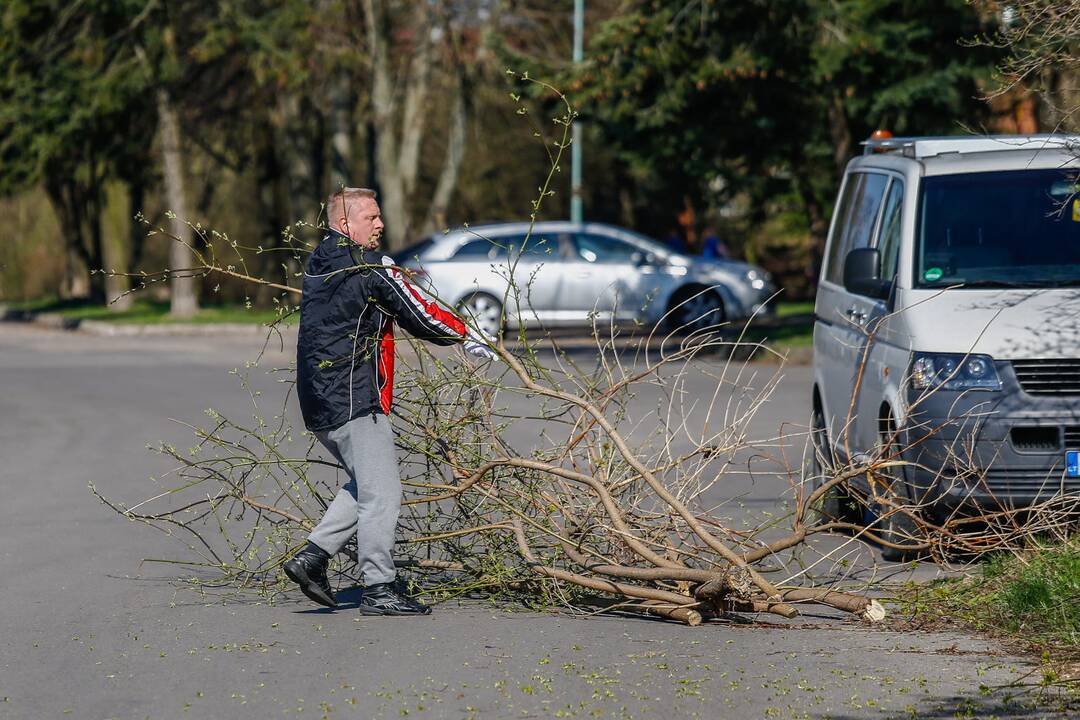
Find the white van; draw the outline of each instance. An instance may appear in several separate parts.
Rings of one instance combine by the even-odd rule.
[[[1080,490],[1080,138],[1060,136],[889,138],[867,141],[864,154],[848,163],[833,217],[816,299],[814,337],[813,433],[819,461],[855,462],[888,454],[908,462],[898,474],[897,491],[930,503],[933,512],[942,513],[967,504],[1021,506],[1055,495]]]

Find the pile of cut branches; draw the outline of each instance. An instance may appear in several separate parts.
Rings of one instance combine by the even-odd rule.
[[[497,360],[480,364],[458,351],[401,342],[394,417],[406,495],[399,528],[400,566],[427,575],[421,590],[437,601],[473,594],[516,598],[533,605],[648,613],[691,624],[736,613],[769,613],[791,619],[806,604],[827,605],[874,622],[885,616],[881,604],[839,581],[852,553],[866,553],[862,539],[943,562],[955,554],[1014,548],[1033,532],[1063,529],[1061,508],[1049,503],[1019,512],[1002,506],[985,513],[932,519],[928,500],[895,491],[907,462],[891,441],[852,462],[839,463],[811,431],[756,440],[752,420],[776,390],[783,366],[762,384],[752,366],[730,359],[739,337],[699,323],[640,338],[632,351],[615,326],[594,325],[594,363],[582,367],[553,338],[524,331],[497,341]],[[292,369],[269,371],[285,389],[283,405],[268,417],[248,374],[241,376],[256,412],[243,424],[212,409],[204,426],[189,425],[196,442],[184,451],[166,443],[158,449],[175,463],[152,496],[133,505],[99,497],[120,514],[183,539],[186,554],[171,560],[196,570],[191,582],[203,590],[256,591],[271,599],[286,587],[280,564],[303,544],[341,482],[309,433],[297,433],[291,422]],[[282,318],[298,310],[296,276],[310,248],[286,233],[284,276],[272,280],[249,273],[242,250],[226,236],[193,225],[195,266],[135,275],[140,286],[178,276],[229,276],[278,292]],[[730,486],[747,476],[740,468],[761,454],[773,457],[772,473],[788,481],[784,501],[761,517],[721,518],[719,504],[738,501]],[[552,142],[552,167],[531,212],[535,220],[567,146],[574,114],[567,103],[565,115],[553,118],[563,137]],[[507,253],[505,307],[527,308],[527,290],[514,284],[514,253]],[[355,582],[354,551],[335,561],[340,583]],[[801,436],[802,459],[787,460],[790,441]],[[515,447],[512,438],[529,437],[528,447]],[[834,542],[811,542],[828,534]]]

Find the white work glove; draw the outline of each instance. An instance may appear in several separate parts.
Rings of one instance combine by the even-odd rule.
[[[466,352],[483,359],[496,359],[497,355],[492,348],[496,343],[495,339],[487,335],[481,331],[476,331],[469,327],[467,337],[464,343],[464,348]]]

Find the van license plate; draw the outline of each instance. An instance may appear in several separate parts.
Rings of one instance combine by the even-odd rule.
[[[1066,471],[1065,472],[1066,477],[1080,477],[1080,451],[1066,451],[1065,456]]]

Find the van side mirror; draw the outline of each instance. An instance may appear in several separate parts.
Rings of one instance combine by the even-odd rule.
[[[843,270],[843,285],[848,292],[877,299],[886,299],[889,295],[891,288],[891,281],[880,279],[881,258],[879,250],[875,248],[859,248],[850,251],[845,259]]]

